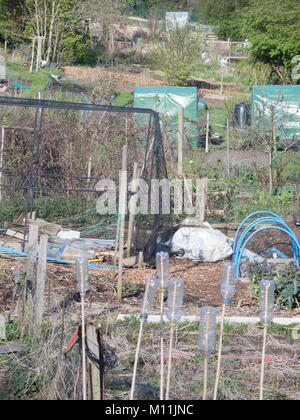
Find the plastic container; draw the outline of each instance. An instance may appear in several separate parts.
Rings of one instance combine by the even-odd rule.
[[[198,344],[201,353],[204,358],[209,358],[214,347],[215,343],[216,319],[216,308],[210,306],[206,306],[201,308],[200,313],[199,331],[198,340]]]
[[[88,281],[88,258],[84,256],[82,257],[76,257],[76,269],[77,287],[77,291],[80,293],[85,293],[89,290]]]
[[[169,283],[168,290],[168,309],[167,316],[168,320],[172,323],[175,323],[179,321],[182,315],[181,309],[183,301],[184,289],[184,284],[183,280],[176,279],[172,279]]]
[[[221,285],[221,294],[223,299],[223,303],[228,304],[229,304],[235,290],[236,276],[236,265],[232,262],[225,262],[223,266],[223,275]]]
[[[234,120],[235,124],[238,129],[244,129],[245,126],[249,126],[251,121],[250,106],[247,102],[243,102],[236,104],[234,110]]]
[[[260,319],[263,324],[268,324],[272,321],[273,317],[274,295],[275,290],[275,286],[274,281],[265,280],[260,282]]]
[[[147,278],[144,296],[140,306],[140,313],[143,318],[147,319],[148,315],[152,313],[156,294],[158,288],[160,284],[160,280],[156,278],[149,278],[151,277]]]
[[[156,255],[156,264],[157,276],[160,280],[160,283],[164,289],[168,286],[169,266],[169,255],[167,252],[161,251],[163,252],[158,252]]]

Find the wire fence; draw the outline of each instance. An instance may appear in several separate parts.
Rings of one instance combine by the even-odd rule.
[[[34,212],[41,218],[48,216],[69,225],[78,227],[81,232],[88,235],[99,234],[115,236],[117,223],[119,199],[118,192],[120,187],[119,174],[121,166],[122,145],[128,144],[128,183],[133,175],[133,165],[136,161],[140,166],[139,178],[144,179],[151,189],[152,179],[167,178],[167,172],[158,114],[150,109],[105,106],[81,103],[17,98],[0,98],[0,121],[2,128],[0,176],[1,209],[0,216],[2,223],[11,222],[23,213],[25,215],[23,248],[24,248],[28,222]],[[144,251],[154,241],[161,222],[159,213],[154,217],[137,215],[134,245],[136,249]],[[108,179],[115,185],[117,196],[115,206],[116,210],[112,217],[97,215],[96,202],[100,195],[98,185],[99,181],[104,181]],[[143,116],[143,122],[138,121],[137,115]],[[127,199],[131,198],[128,192]]]

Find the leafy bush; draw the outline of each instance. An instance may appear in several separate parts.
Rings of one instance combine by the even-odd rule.
[[[249,277],[251,278],[250,291],[251,298],[256,300],[259,299],[260,281],[265,280],[274,280],[276,288],[275,291],[275,309],[292,309],[299,305],[300,301],[300,270],[292,264],[279,269],[266,263],[260,263],[254,262],[249,264],[248,271],[249,269]]]

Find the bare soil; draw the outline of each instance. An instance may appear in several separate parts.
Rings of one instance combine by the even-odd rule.
[[[90,271],[90,290],[87,295],[86,299],[89,306],[89,312],[95,314],[107,309],[116,308],[119,313],[137,313],[147,277],[155,277],[156,271],[154,267],[147,266],[143,269],[129,268],[124,270],[123,280],[124,286],[122,302],[117,301],[117,282],[114,276],[114,270],[105,268]],[[224,261],[213,263],[200,263],[175,257],[171,257],[170,262],[170,277],[184,279],[185,284],[183,314],[188,315],[197,315],[201,306],[209,305],[217,307],[220,312],[221,306],[220,285]],[[48,263],[47,269],[50,286],[50,301],[48,295],[48,285],[46,294],[47,306],[53,311],[63,301],[67,302],[67,312],[75,314],[77,308],[80,316],[79,306],[76,300],[76,283],[74,266],[63,264]],[[22,268],[25,262],[23,257],[13,258],[2,255],[0,259],[0,314],[9,311],[13,292],[13,271]],[[248,249],[258,253],[265,251],[270,247],[274,247],[285,253],[289,257],[293,256],[290,238],[282,232],[274,230],[260,232],[249,243]],[[258,311],[257,302],[251,300],[249,294],[249,284],[238,281],[235,295],[228,309],[228,315],[257,315]],[[300,307],[290,311],[281,311],[277,316],[295,316],[300,313]],[[290,225],[300,241],[300,226]],[[232,237],[235,233],[226,231],[227,235]]]

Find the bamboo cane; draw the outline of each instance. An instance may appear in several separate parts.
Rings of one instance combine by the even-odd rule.
[[[216,400],[217,398],[217,393],[219,380],[220,374],[221,359],[222,347],[223,335],[224,325],[225,311],[226,307],[225,303],[223,303],[222,310],[221,320],[219,346],[218,352],[218,356],[217,367],[215,384],[214,391],[213,400]]]
[[[267,330],[267,324],[265,324],[264,327],[263,341],[262,356],[261,368],[260,381],[260,400],[263,400],[263,391],[264,377],[264,373],[265,355],[266,344]]]
[[[160,304],[161,322],[160,329],[160,348],[161,352],[160,369],[160,400],[163,400],[164,376],[164,321],[163,317],[164,313],[163,314],[164,298],[164,275],[163,264],[163,260],[161,257],[161,278],[160,295],[161,299]]]
[[[86,361],[85,340],[85,318],[84,303],[85,305],[84,299],[85,293],[81,293],[81,309],[82,325],[82,329],[81,333],[82,337],[82,379],[83,385],[82,383],[83,395],[83,401],[87,400],[86,381]],[[83,289],[83,279],[82,281],[82,291]]]
[[[166,386],[166,395],[165,399],[168,400],[169,398],[170,381],[171,371],[172,356],[173,344],[174,326],[174,324],[171,325],[170,338],[169,352],[168,363],[167,381]]]
[[[206,400],[207,396],[207,385],[208,369],[208,359],[206,356],[204,359],[204,377],[203,394],[203,400]]]
[[[134,396],[134,394],[136,378],[137,369],[138,359],[140,348],[142,335],[144,322],[145,321],[143,317],[140,320],[140,326],[139,330],[138,341],[135,355],[135,359],[134,366],[132,383],[131,387],[130,400],[133,400]]]

